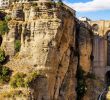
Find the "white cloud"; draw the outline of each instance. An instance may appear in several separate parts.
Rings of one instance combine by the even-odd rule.
[[[90,1],[85,3],[79,2],[81,3],[70,3],[66,1],[65,2],[67,5],[71,7],[77,11],[82,12],[87,11],[91,11],[104,10],[110,10],[110,0],[92,0]]]

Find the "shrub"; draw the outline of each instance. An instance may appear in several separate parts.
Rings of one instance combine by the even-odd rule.
[[[36,77],[40,75],[40,73],[39,73],[35,71],[31,73],[30,74],[26,79],[25,82],[25,87],[28,87],[30,82],[32,82],[32,79],[33,81]]]
[[[0,63],[4,62],[6,57],[5,58],[5,54],[4,50],[0,48]]]
[[[10,83],[11,87],[15,88],[18,87],[25,87],[25,84],[24,79],[26,76],[26,74],[22,73],[17,73],[11,78]]]
[[[4,35],[5,32],[9,32],[7,31],[9,30],[6,18],[6,13],[0,11],[0,35]]]
[[[6,17],[5,15],[5,21],[7,22],[11,20],[11,16],[7,15]]]
[[[10,74],[10,71],[8,67],[3,66],[2,69],[2,75],[5,76]]]
[[[11,70],[7,67],[0,65],[0,83],[5,83],[9,81],[10,80],[10,76]]]
[[[77,84],[77,88],[76,88],[78,96],[77,100],[83,100],[81,98],[85,95],[87,87],[85,81],[86,80],[78,80]]]
[[[4,35],[5,32],[8,32],[9,29],[8,28],[7,22],[5,21],[0,21],[0,34],[3,35]]]
[[[20,40],[16,40],[15,43],[15,48],[16,52],[19,52],[20,50],[21,45],[21,41]]]
[[[58,6],[62,6],[63,4],[63,2],[60,2],[60,1],[55,4]]]
[[[78,66],[77,73],[77,77],[76,75],[77,81],[77,88],[76,89],[77,93],[78,97],[77,95],[77,100],[82,100],[82,99],[85,94],[87,90],[87,88],[85,76],[84,73],[85,75],[84,69],[83,71],[81,66]]]
[[[14,88],[19,87],[28,87],[30,82],[36,78],[38,75],[39,77],[39,73],[35,71],[35,72],[30,73],[27,77],[26,74],[22,73],[17,73],[11,78],[10,82],[10,86]]]

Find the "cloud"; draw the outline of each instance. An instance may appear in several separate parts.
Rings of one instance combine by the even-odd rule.
[[[92,0],[88,2],[84,3],[83,2],[75,3],[70,3],[66,0],[65,3],[69,6],[76,10],[76,11],[81,12],[93,11],[106,10],[110,10],[110,0]]]

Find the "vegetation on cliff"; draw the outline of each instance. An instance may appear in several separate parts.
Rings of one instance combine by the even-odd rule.
[[[73,36],[75,36],[74,25],[73,12],[65,5],[61,2],[55,3],[51,3],[50,1],[50,3],[38,5],[39,4],[31,4],[31,7],[27,5],[27,9],[29,7],[28,11],[23,9],[25,4],[20,7],[20,8],[16,6],[14,9],[12,21],[11,21],[10,25],[14,26],[10,28],[9,33],[6,38],[10,38],[9,39],[12,43],[7,39],[5,42],[11,44],[6,47],[8,48],[12,47],[13,55],[17,52],[21,51],[21,55],[18,55],[18,57],[19,58],[10,60],[7,64],[9,68],[12,68],[13,72],[9,83],[13,90],[14,89],[24,88],[31,87],[35,82],[35,86],[37,87],[36,82],[36,77],[39,80],[38,76],[45,76],[37,72],[37,68],[41,70],[42,72],[46,73],[47,76],[49,76],[49,80],[45,79],[42,80],[44,81],[39,82],[41,86],[42,90],[42,91],[37,90],[34,86],[32,87],[36,89],[34,92],[37,94],[36,90],[38,92],[38,96],[42,96],[43,91],[45,91],[45,96],[49,96],[46,93],[48,92],[48,88],[46,92],[46,84],[49,86],[49,91],[54,92],[50,94],[54,94],[57,96],[54,99],[60,98],[55,94],[61,95],[59,94],[59,90],[62,96],[61,99],[63,98],[68,99],[66,98],[73,99],[74,93],[73,89],[75,89],[75,83],[76,77],[75,79],[76,71],[75,74],[73,70],[76,70],[77,62],[73,62],[74,64],[71,63],[70,57],[72,53],[70,53],[70,46],[76,43],[72,43],[76,37]],[[85,73],[80,66],[77,70],[77,85],[76,92],[77,90],[78,100],[79,100],[84,96],[87,90]],[[8,29],[7,25],[7,21],[11,19],[7,18],[0,23],[6,23],[1,25],[0,29],[2,34],[9,30]],[[23,34],[22,38],[24,43],[24,47],[20,49],[21,45],[23,46],[20,41],[21,37],[19,39],[17,33]],[[5,59],[5,55],[3,51],[2,51],[0,56],[0,60],[2,63]],[[16,93],[9,93],[11,92],[7,93],[8,96],[13,96],[20,95],[22,94],[18,92]],[[75,56],[76,54],[75,60],[79,54],[79,50],[76,50]],[[57,68],[57,64],[58,66],[60,61],[61,63],[62,68]],[[31,72],[26,67],[27,64],[30,68]],[[2,75],[10,75],[8,74],[3,74],[5,73],[4,69]],[[62,91],[60,91],[61,87],[63,87]],[[50,95],[50,97],[54,97],[54,95]],[[50,80],[55,79],[53,82]],[[27,20],[26,22],[25,20],[25,16]],[[11,23],[15,21],[15,24]],[[58,48],[58,51],[56,51],[56,48]],[[45,83],[43,86],[42,82]],[[70,70],[73,69],[72,71],[67,71]],[[28,19],[30,23],[28,23]],[[44,64],[46,61],[46,65]],[[75,68],[71,67],[75,66]],[[59,83],[59,81],[61,82],[63,83]],[[27,16],[23,15],[26,14]],[[7,51],[10,52],[11,50]],[[37,97],[34,98],[38,99]],[[14,44],[13,48],[12,46]],[[44,11],[45,8],[45,13]],[[73,65],[68,65],[71,64]],[[7,72],[6,68],[5,69]],[[71,82],[72,79],[72,84]],[[72,85],[72,90],[71,88]]]
[[[85,77],[84,75],[85,73],[80,66],[79,66],[77,70],[77,77],[76,75],[77,79],[77,88],[76,89],[77,93],[78,97],[77,95],[77,100],[82,100],[82,99],[86,92],[87,91],[87,87]]]
[[[10,84],[13,88],[20,87],[24,87],[25,86],[24,81],[24,77],[25,79],[26,74],[22,73],[17,73],[11,78],[10,83]]]
[[[78,66],[76,78],[77,78],[77,89],[76,87],[77,95],[77,100],[82,100],[82,99],[85,95],[87,91],[88,86],[87,88],[87,82],[85,82],[89,79],[95,80],[96,78],[94,74],[89,72],[87,74],[84,70],[83,71],[81,66]]]
[[[6,14],[2,12],[0,12],[0,35],[2,35],[6,32],[8,32],[8,28],[7,21],[5,18]]]
[[[7,22],[5,21],[0,21],[0,34],[3,35],[6,31],[7,33],[8,29]]]
[[[4,50],[0,48],[0,63],[4,62],[6,57],[5,56],[5,51]]]
[[[20,50],[21,45],[21,41],[19,40],[15,40],[15,48],[16,52],[19,52]]]
[[[40,74],[39,75],[36,71],[31,73],[30,73],[27,75],[21,72],[16,73],[14,76],[13,75],[10,81],[10,86],[14,88],[21,87],[28,87],[30,82],[39,76]]]
[[[10,76],[11,72],[9,68],[4,66],[0,65],[0,83],[4,84],[5,83],[9,82],[10,78]]]

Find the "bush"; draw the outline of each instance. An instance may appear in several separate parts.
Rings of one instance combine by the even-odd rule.
[[[33,80],[41,74],[35,71],[31,73],[30,73],[29,77],[26,78],[25,83],[25,87],[28,87],[29,85],[30,82],[31,84],[32,80]]]
[[[4,66],[3,68],[2,66],[2,75],[5,76],[10,74],[10,72],[9,68]]]
[[[4,62],[6,57],[5,58],[5,54],[4,50],[0,48],[0,63]]]
[[[5,15],[5,21],[7,22],[11,20],[11,16],[7,15],[6,17]]]
[[[30,73],[28,76],[26,74],[22,73],[17,73],[11,78],[10,82],[10,86],[14,88],[21,87],[28,87],[30,82],[32,82],[32,80],[34,80],[38,75],[39,77],[39,73],[35,71],[35,72]]]
[[[5,83],[9,81],[10,80],[10,76],[11,70],[7,67],[0,65],[0,83]]]
[[[62,6],[63,4],[63,2],[60,2],[60,1],[55,4],[58,6]]]
[[[26,76],[26,74],[22,73],[17,73],[11,78],[10,83],[11,87],[15,88],[18,87],[25,87],[25,84],[24,79]]]
[[[78,80],[77,84],[77,88],[76,88],[78,96],[77,100],[83,100],[81,98],[85,95],[87,88],[85,81],[86,80],[81,79],[83,80]]]
[[[8,26],[7,21],[5,17],[6,17],[6,13],[0,11],[0,35],[4,35],[6,31],[7,33],[9,29]]]
[[[77,100],[82,100],[82,99],[85,94],[87,90],[86,79],[85,78],[85,74],[84,69],[83,71],[81,66],[78,66],[77,73],[77,77],[76,75],[77,81],[77,88],[76,89],[77,93],[78,97],[77,95]]]
[[[7,22],[5,21],[0,21],[0,34],[3,35],[4,35],[5,32],[8,32],[9,29],[8,28]]]
[[[15,48],[16,52],[19,52],[20,50],[21,45],[21,41],[20,40],[16,40],[15,43]]]

